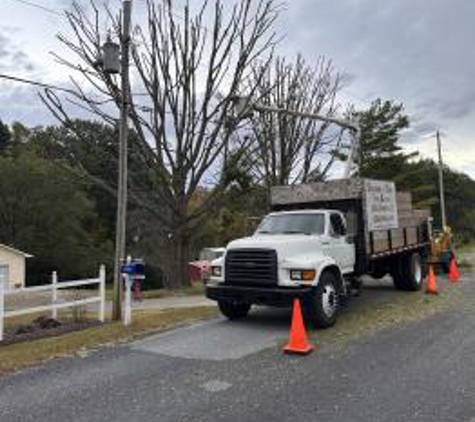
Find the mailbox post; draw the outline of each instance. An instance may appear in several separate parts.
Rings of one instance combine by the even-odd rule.
[[[132,295],[132,285],[140,279],[144,279],[144,265],[142,260],[137,259],[133,260],[129,255],[121,268],[121,272],[125,282],[125,301],[123,322],[125,326],[131,325],[132,319],[131,301]]]

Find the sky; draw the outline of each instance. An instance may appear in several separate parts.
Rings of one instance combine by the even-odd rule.
[[[300,51],[309,63],[316,62],[321,54],[332,60],[338,71],[345,76],[346,85],[341,94],[342,103],[352,103],[358,108],[368,107],[375,98],[391,99],[404,104],[405,112],[410,116],[411,128],[404,133],[403,143],[408,150],[419,151],[422,156],[436,158],[436,145],[433,135],[437,129],[442,130],[444,159],[450,166],[475,178],[475,84],[472,80],[475,76],[475,24],[475,0],[287,0],[275,28],[282,39],[277,47],[278,53],[291,59]],[[44,82],[68,86],[68,76],[50,52],[66,52],[55,36],[60,32],[69,32],[64,17],[25,4],[20,0],[1,0],[2,6],[0,25],[0,73],[26,77]],[[0,119],[10,123],[15,119],[31,126],[56,123],[39,99],[36,89],[0,80]],[[58,12],[70,7],[71,0],[28,0]],[[135,18],[139,19],[143,11],[143,0],[134,0]],[[104,0],[113,8],[120,8],[120,0]]]

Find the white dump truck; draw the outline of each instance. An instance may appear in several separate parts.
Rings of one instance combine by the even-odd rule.
[[[356,178],[301,185],[276,187],[272,189],[271,198],[272,213],[265,216],[253,236],[235,240],[229,243],[223,256],[212,262],[211,277],[206,287],[206,297],[217,301],[222,314],[230,319],[245,318],[253,304],[288,307],[292,305],[294,298],[300,298],[307,321],[321,328],[330,327],[335,323],[342,300],[361,288],[360,278],[365,274],[379,279],[387,274],[392,276],[396,288],[409,291],[420,290],[424,278],[425,262],[429,253],[431,236],[430,215],[428,211],[412,209],[411,194],[396,191],[394,183],[390,182]]]

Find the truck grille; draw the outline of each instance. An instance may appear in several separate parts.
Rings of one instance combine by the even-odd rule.
[[[275,250],[269,249],[240,249],[238,250],[231,250],[226,253],[225,268],[225,283],[233,285],[273,285],[277,284],[277,255]]]

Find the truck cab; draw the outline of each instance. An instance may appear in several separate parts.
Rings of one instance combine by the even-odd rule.
[[[206,288],[206,297],[216,300],[222,313],[230,319],[245,317],[254,303],[273,306],[290,306],[295,298],[301,299],[305,314],[322,329],[334,324],[339,307],[340,297],[348,292],[345,279],[349,279],[354,272],[355,262],[355,248],[353,238],[347,234],[347,224],[344,214],[337,210],[297,210],[271,213],[266,216],[252,236],[235,240],[228,244],[224,256],[212,262],[211,278]]]

